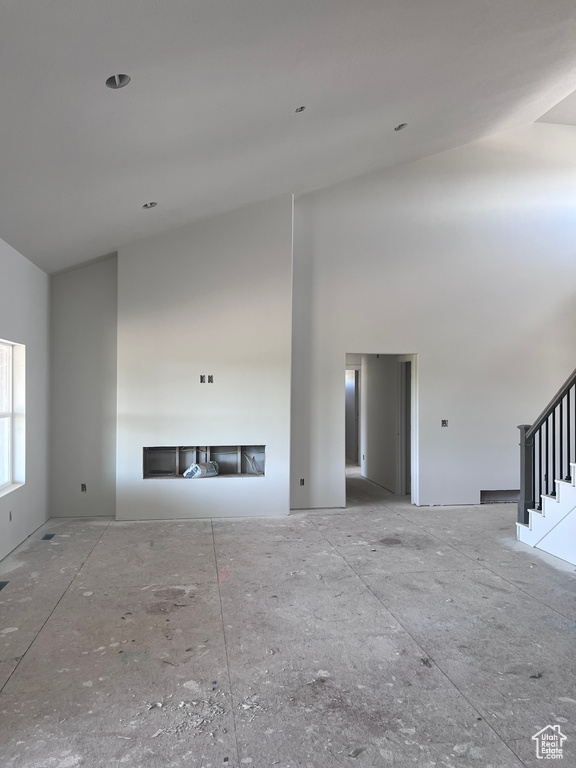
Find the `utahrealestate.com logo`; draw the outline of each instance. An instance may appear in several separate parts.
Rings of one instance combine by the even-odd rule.
[[[560,732],[560,725],[549,725],[536,733],[532,738],[536,743],[536,755],[538,759],[548,759],[557,760],[563,758],[563,744],[568,738]]]

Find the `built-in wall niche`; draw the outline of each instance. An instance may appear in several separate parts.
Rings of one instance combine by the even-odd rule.
[[[159,478],[184,478],[184,473],[193,464],[206,464],[212,461],[216,462],[218,466],[218,474],[211,477],[261,477],[265,475],[265,445],[233,445],[231,446],[157,446],[143,448],[143,475],[144,479]],[[207,480],[209,477],[195,479]]]

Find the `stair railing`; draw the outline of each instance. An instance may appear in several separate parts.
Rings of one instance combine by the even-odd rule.
[[[526,525],[529,521],[528,509],[541,509],[541,499],[543,495],[556,496],[555,479],[571,481],[571,462],[576,459],[576,371],[575,369],[532,426],[520,424],[520,495],[518,505],[518,522]]]

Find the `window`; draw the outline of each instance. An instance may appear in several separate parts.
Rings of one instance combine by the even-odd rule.
[[[25,403],[24,346],[0,340],[0,493],[16,485],[24,482],[25,424],[24,401]]]
[[[5,343],[0,343],[0,490],[12,482],[12,465],[13,459],[12,436],[13,432],[12,381],[12,346]]]

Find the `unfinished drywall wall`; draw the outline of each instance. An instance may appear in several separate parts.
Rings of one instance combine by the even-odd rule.
[[[292,200],[290,196],[235,211],[119,250],[117,517],[123,519],[183,518],[191,517],[288,514],[289,508],[289,465],[292,237]],[[266,445],[266,473],[264,477],[218,477],[193,480],[175,479],[143,479],[143,446]],[[214,384],[200,383],[200,375],[214,376]]]
[[[58,274],[51,278],[51,348],[50,449],[50,516],[115,516],[117,327],[117,259],[114,255],[107,259]],[[87,491],[80,491],[83,484]]]
[[[48,276],[7,244],[0,240],[0,282],[2,286],[2,299],[0,303],[0,338],[25,345],[26,363],[26,429],[25,484],[11,491],[0,494],[0,559],[6,555],[47,520],[47,446],[48,408],[48,307],[49,297]]]
[[[518,488],[518,424],[531,422],[574,367],[576,343],[576,216],[576,127],[536,124],[391,170],[380,172],[297,198],[295,210],[292,479],[292,506],[301,508],[345,505],[344,459],[344,371],[346,350],[393,354],[418,353],[419,430],[418,504],[478,503],[481,488]],[[302,488],[297,479],[306,468],[309,481]]]
[[[397,485],[399,439],[399,364],[397,356],[383,355],[362,355],[361,397],[361,470],[363,476],[394,493],[398,492]]]

